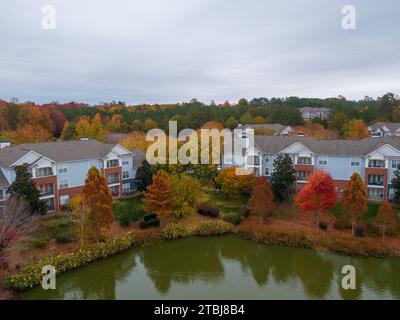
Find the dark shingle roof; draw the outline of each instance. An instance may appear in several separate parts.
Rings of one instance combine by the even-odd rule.
[[[393,132],[400,128],[400,123],[398,122],[378,122],[380,121],[372,123],[369,127],[373,130],[375,130],[378,128],[383,127],[381,126],[386,126],[389,130]]]
[[[146,159],[146,154],[143,150],[137,149],[131,149],[128,151],[131,151],[134,155],[133,162],[134,168],[139,168],[141,165],[142,167],[142,161]]]
[[[89,159],[97,159],[104,158],[115,146],[115,144],[107,144],[94,140],[82,141],[71,141],[49,142],[27,144],[23,144],[11,147],[8,147],[0,150],[0,166],[8,167],[30,151],[34,151],[48,158],[57,162],[82,160]]]
[[[275,124],[247,124],[242,126],[245,128],[250,128],[255,130],[260,129],[265,129],[274,131],[279,132],[290,126],[288,126],[282,125],[278,123],[273,123]]]
[[[7,180],[2,171],[1,169],[0,171],[0,189],[8,188],[9,186],[9,184]]]
[[[274,154],[281,152],[294,143],[299,142],[312,152],[315,154],[323,155],[364,156],[378,149],[386,144],[388,144],[397,149],[400,150],[400,138],[367,138],[360,140],[324,140],[307,137],[289,136],[267,136],[255,135],[255,147],[265,153]]]

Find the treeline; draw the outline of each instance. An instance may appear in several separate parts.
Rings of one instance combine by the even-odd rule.
[[[219,122],[225,127],[233,129],[240,123],[277,123],[294,126],[305,126],[299,110],[303,106],[331,108],[331,118],[325,121],[316,118],[313,122],[321,125],[326,129],[335,130],[341,137],[352,138],[352,134],[345,134],[354,120],[360,120],[365,125],[375,121],[400,121],[400,102],[394,93],[388,93],[376,99],[366,97],[362,100],[356,101],[347,100],[343,97],[324,99],[291,97],[285,98],[255,98],[249,101],[243,98],[233,105],[228,102],[218,105],[214,103],[206,104],[194,99],[186,103],[125,106],[124,102],[115,102],[92,106],[73,102],[65,104],[54,103],[41,105],[37,105],[31,102],[19,104],[0,101],[0,138],[9,139],[14,143],[45,141],[57,138],[70,139],[76,139],[83,135],[103,141],[108,132],[125,133],[135,131],[145,132],[153,128],[160,128],[168,132],[168,122],[175,119],[178,123],[178,129],[187,128],[197,129],[210,121]]]

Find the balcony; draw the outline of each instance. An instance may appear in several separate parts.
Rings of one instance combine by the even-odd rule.
[[[299,157],[297,160],[297,164],[300,165],[312,165],[312,159],[309,157]]]
[[[368,180],[367,184],[373,186],[379,186],[383,187],[384,186],[384,182],[385,180],[384,175],[380,175],[372,174],[373,175],[368,175]]]
[[[119,164],[119,160],[108,160],[106,164],[106,167],[109,168],[113,168],[121,166]]]
[[[46,167],[44,168],[40,168],[36,169],[36,178],[51,176],[55,175],[54,174],[53,171],[51,167]]]
[[[54,188],[53,184],[47,184],[43,185],[39,185],[38,187],[40,194],[41,199],[43,197],[54,196]]]
[[[120,175],[117,173],[113,174],[107,175],[107,181],[108,185],[119,184],[120,182]]]
[[[247,165],[252,166],[259,166],[260,164],[260,158],[257,156],[249,156],[247,159]]]
[[[385,168],[385,161],[381,160],[370,160],[368,163],[368,167],[371,168]]]

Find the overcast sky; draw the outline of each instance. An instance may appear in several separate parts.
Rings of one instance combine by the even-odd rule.
[[[341,95],[353,99],[360,99],[367,95],[378,97],[389,91],[400,94],[400,1],[394,0],[142,0],[0,0],[0,100],[18,97],[20,101],[31,100],[42,103],[55,100],[60,102],[77,101],[96,103],[103,101],[122,100],[128,103],[162,103],[188,101],[194,97],[204,102],[229,100],[235,101],[242,97],[281,97],[294,96],[323,98]],[[341,28],[342,5],[352,4],[356,8],[357,30],[345,30]],[[41,9],[46,3],[56,7],[56,30],[43,30],[41,22],[43,16]]]

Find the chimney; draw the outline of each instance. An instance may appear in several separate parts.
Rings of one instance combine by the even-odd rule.
[[[5,147],[10,147],[11,145],[10,141],[6,140],[2,140],[1,142],[0,140],[0,149],[7,148]]]
[[[304,137],[305,136],[303,132],[302,134],[301,132],[296,135],[299,137]]]
[[[84,137],[84,136],[79,139],[82,141],[87,141],[90,139],[88,137]]]

